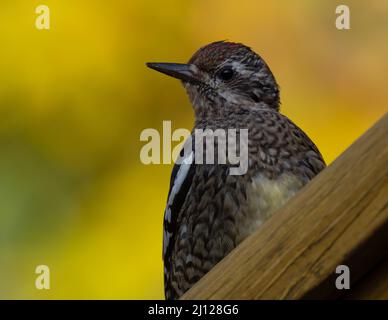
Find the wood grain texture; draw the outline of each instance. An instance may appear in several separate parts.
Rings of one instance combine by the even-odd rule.
[[[335,288],[335,268],[342,263],[350,266],[352,283],[369,270],[388,252],[388,113],[370,129],[329,166],[324,170],[253,234],[228,255],[183,296],[182,299],[286,299],[335,298],[344,293]]]

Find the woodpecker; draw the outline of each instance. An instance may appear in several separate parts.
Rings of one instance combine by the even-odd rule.
[[[230,175],[231,163],[219,164],[199,164],[194,161],[195,149],[179,163],[173,167],[164,218],[163,247],[165,299],[177,299],[184,293],[243,240],[255,230],[325,167],[325,163],[318,149],[305,133],[290,120],[279,112],[280,101],[278,85],[270,69],[263,59],[250,48],[240,43],[217,41],[200,48],[192,57],[187,64],[167,63],[147,63],[148,67],[181,80],[187,92],[195,114],[194,129],[248,129],[248,169],[244,175]]]

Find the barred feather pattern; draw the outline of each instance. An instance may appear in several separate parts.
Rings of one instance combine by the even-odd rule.
[[[173,175],[165,218],[165,228],[171,233],[168,237],[164,253],[165,273],[165,294],[167,299],[177,299],[210,270],[217,263],[239,244],[244,239],[255,230],[301,188],[325,167],[324,160],[315,145],[300,128],[276,110],[265,108],[247,108],[243,106],[235,106],[232,112],[219,118],[198,119],[194,128],[207,129],[249,128],[249,165],[247,174],[239,176],[229,175],[230,165],[192,164],[185,176]],[[171,191],[177,178],[184,179],[179,181],[181,193],[178,198],[182,202],[177,206],[173,206],[171,197],[177,197],[177,191]],[[215,151],[217,156],[218,147],[216,139]]]

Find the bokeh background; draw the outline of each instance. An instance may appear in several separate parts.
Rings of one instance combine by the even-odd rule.
[[[163,120],[172,120],[174,128],[192,128],[193,113],[180,83],[145,68],[146,61],[186,62],[197,48],[212,41],[226,39],[245,43],[263,56],[270,66],[281,86],[282,111],[306,131],[319,147],[329,164],[387,111],[388,2],[381,0],[338,1],[176,0],[118,0],[106,1],[1,0],[0,8],[0,299],[23,298],[43,299],[66,298],[148,299],[163,298],[162,247],[162,219],[172,165],[142,165],[139,160],[139,152],[144,143],[139,140],[140,131],[146,128],[161,129]],[[340,4],[349,4],[351,12],[351,30],[341,32],[335,28],[335,7]],[[49,265],[51,272],[51,289],[38,291],[35,287],[35,267],[41,264]],[[51,9],[51,30],[35,29],[35,7],[42,3]]]

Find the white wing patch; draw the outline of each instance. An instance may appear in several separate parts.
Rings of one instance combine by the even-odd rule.
[[[163,259],[166,253],[167,248],[169,244],[170,238],[171,240],[172,235],[171,233],[165,230],[164,229],[163,238]]]
[[[191,164],[192,166],[194,155],[192,151],[190,154],[183,159],[181,163],[173,184],[169,197],[166,208],[164,218],[166,225],[170,224],[172,220],[172,216],[171,207],[177,194],[178,194],[188,174]],[[165,229],[163,236],[163,257],[165,256],[172,234]]]

